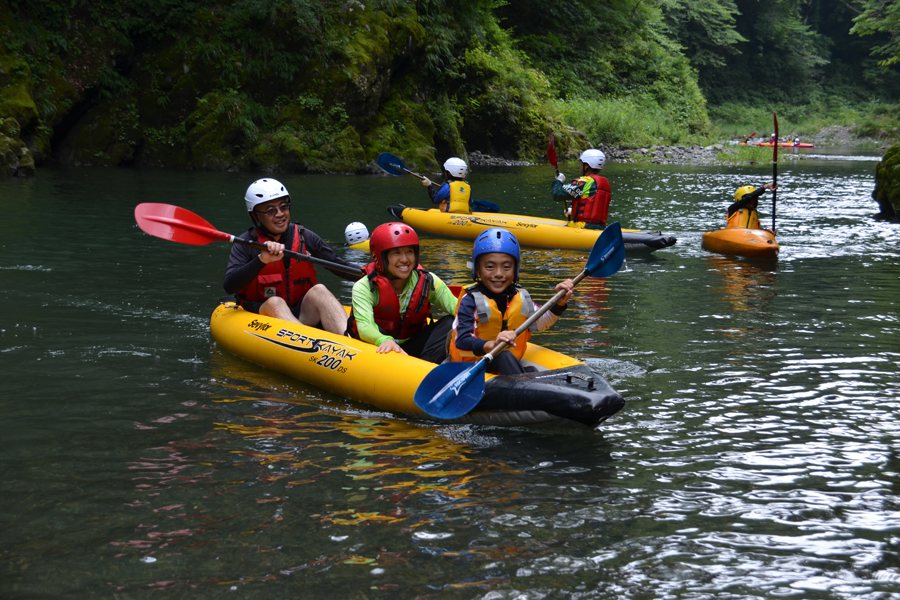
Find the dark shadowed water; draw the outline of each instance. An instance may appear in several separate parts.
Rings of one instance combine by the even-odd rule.
[[[627,227],[662,229],[679,237],[676,247],[643,257],[630,256],[624,270],[610,280],[585,282],[558,326],[535,341],[580,357],[627,397],[627,407],[597,430],[444,425],[372,409],[253,365],[218,349],[208,334],[208,318],[220,296],[228,245],[186,246],[148,237],[133,222],[134,205],[149,201],[179,204],[235,235],[248,226],[241,196],[254,175],[115,170],[41,171],[33,180],[1,180],[0,341],[0,597],[7,598],[672,598],[900,598],[900,225],[874,219],[874,161],[835,154],[780,163],[777,223],[783,256],[776,262],[739,260],[711,254],[700,247],[702,232],[720,228],[735,187],[769,181],[772,167],[608,166],[614,192],[612,214]],[[284,176],[294,199],[294,216],[337,246],[349,221],[386,222],[388,204],[424,205],[425,192],[412,177]],[[505,212],[552,216],[559,211],[547,195],[551,168],[477,169],[470,178],[476,198],[500,203]],[[522,281],[539,301],[549,297],[553,283],[580,271],[586,252],[526,250]],[[448,280],[463,281],[470,243],[423,236],[424,264]],[[348,299],[350,286],[325,273],[322,278],[342,299]],[[770,225],[771,205],[763,203],[763,223]]]

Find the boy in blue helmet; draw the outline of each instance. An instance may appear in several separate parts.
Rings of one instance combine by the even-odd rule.
[[[493,359],[487,368],[488,372],[506,375],[526,372],[521,363],[532,331],[527,330],[517,337],[515,331],[537,308],[527,291],[517,284],[520,264],[520,248],[515,236],[505,229],[493,228],[485,231],[476,239],[472,252],[473,278],[477,283],[465,289],[458,301],[451,339],[450,356],[453,361],[474,362],[493,350],[502,341],[509,345]],[[543,331],[553,325],[565,309],[574,289],[574,283],[568,279],[556,285],[556,292],[563,290],[567,292],[561,300],[531,326],[530,330]]]

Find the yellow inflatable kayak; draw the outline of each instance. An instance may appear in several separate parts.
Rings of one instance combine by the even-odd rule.
[[[474,239],[484,230],[494,227],[501,227],[512,232],[522,246],[569,249],[591,249],[603,231],[569,226],[564,220],[497,213],[478,213],[466,214],[442,212],[438,209],[411,208],[402,206],[389,206],[388,211],[395,217],[410,225],[417,230],[450,237]],[[674,245],[676,237],[658,232],[651,232],[622,229],[626,252],[651,252]]]
[[[780,249],[774,234],[767,230],[731,227],[712,232],[703,233],[703,246],[709,250],[722,254],[741,256],[751,258],[776,259]]]
[[[229,302],[218,306],[212,314],[210,325],[212,337],[224,350],[264,367],[277,371],[337,394],[387,410],[427,417],[414,403],[414,394],[420,382],[435,365],[412,357],[395,353],[377,354],[375,346],[349,337],[332,334],[322,330],[248,312]],[[625,401],[603,378],[595,374],[584,363],[554,351],[529,343],[522,365],[535,367],[538,372],[515,376],[486,375],[485,396],[472,412],[453,422],[484,424],[514,425],[570,420],[593,428],[621,409]]]

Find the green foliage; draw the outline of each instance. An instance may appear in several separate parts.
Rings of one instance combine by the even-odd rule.
[[[693,67],[701,71],[707,68],[720,68],[725,66],[727,57],[737,53],[737,43],[748,41],[736,29],[736,17],[739,13],[734,0],[661,0],[661,5],[668,30],[683,48]]]
[[[441,157],[472,151],[527,158],[542,155],[551,129],[567,144],[644,146],[707,141],[710,134],[734,136],[765,128],[774,107],[782,120],[782,128],[803,135],[835,122],[856,123],[859,133],[881,138],[897,135],[900,86],[897,38],[897,1],[851,0],[865,5],[860,15],[844,0],[541,0],[182,0],[0,0],[0,59],[3,63],[5,113],[22,108],[23,136],[38,157],[50,155],[50,140],[66,138],[57,127],[71,127],[70,110],[116,105],[127,128],[116,128],[99,115],[91,115],[109,146],[92,148],[85,156],[135,156],[154,164],[188,165],[197,168],[264,168],[360,170],[382,150],[393,150],[429,169]],[[711,97],[718,130],[710,127],[705,96]]]
[[[716,159],[722,162],[734,164],[771,164],[773,156],[773,149],[769,147],[735,145],[728,146],[721,152],[716,154]]]
[[[507,34],[498,29],[491,36],[495,43],[487,47],[474,39],[465,53],[465,68],[467,76],[464,84],[460,86],[458,98],[464,101],[459,107],[465,123],[465,137],[480,147],[498,149],[509,148],[519,155],[533,155],[547,137],[548,131],[544,123],[546,104],[550,98],[548,82],[540,73],[527,67],[526,58],[522,53],[513,49],[507,40]]]
[[[854,25],[850,32],[862,36],[869,36],[880,33],[886,34],[889,36],[885,43],[872,47],[872,55],[885,57],[879,64],[889,66],[900,63],[900,3],[896,0],[867,0],[864,5],[864,11],[854,19]]]
[[[784,135],[796,135],[805,136],[815,134],[830,126],[853,124],[855,135],[891,140],[900,137],[900,105],[875,101],[860,103],[851,103],[841,96],[828,96],[821,93],[814,93],[806,104],[781,104],[765,107],[755,107],[732,103],[711,107],[710,115],[715,125],[713,135],[721,139],[738,139],[755,131],[762,138],[773,132],[772,110],[778,115],[780,133]]]
[[[695,141],[681,124],[669,113],[661,108],[657,102],[649,95],[620,98],[611,97],[588,100],[579,98],[568,101],[556,100],[554,108],[561,114],[565,124],[583,132],[590,146],[609,145],[621,145],[634,147],[683,143]]]
[[[659,5],[654,2],[615,0],[602,2],[598,0],[519,0],[496,11],[513,33],[515,43],[548,78],[556,96],[562,99],[581,99],[589,104],[598,98],[638,98],[637,103],[656,105],[673,121],[680,137],[703,132],[709,126],[704,99],[689,63],[680,53],[678,45],[663,33],[665,26]]]

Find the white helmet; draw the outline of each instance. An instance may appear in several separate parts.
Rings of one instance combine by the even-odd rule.
[[[360,222],[352,222],[345,229],[345,237],[347,245],[352,245],[367,240],[369,237],[369,233],[365,225]]]
[[[443,166],[445,171],[449,172],[451,176],[458,178],[462,178],[466,177],[468,170],[466,163],[461,159],[457,157],[452,157],[446,160]]]
[[[245,194],[245,201],[248,212],[252,212],[257,205],[279,198],[284,197],[289,195],[285,187],[278,180],[268,178],[254,181],[248,188]]]
[[[588,164],[592,169],[604,169],[606,158],[604,153],[602,151],[595,149],[588,149],[583,152],[579,158],[580,162]]]

